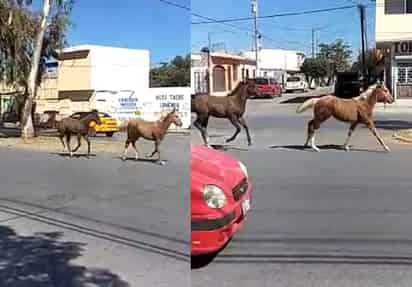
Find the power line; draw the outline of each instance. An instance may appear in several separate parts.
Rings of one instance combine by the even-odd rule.
[[[265,19],[282,17],[293,16],[299,16],[304,15],[321,13],[334,11],[351,9],[357,7],[356,5],[347,5],[349,6],[344,6],[329,8],[320,9],[303,11],[297,12],[291,12],[275,14],[263,16],[259,16],[258,19]],[[223,23],[236,22],[253,20],[255,18],[251,17],[242,17],[238,18],[223,19],[215,20],[217,19],[205,21],[194,22],[190,23],[193,25],[202,24],[204,24]]]

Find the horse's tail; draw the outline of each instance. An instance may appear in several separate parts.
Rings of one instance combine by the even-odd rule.
[[[121,122],[118,128],[120,132],[122,132],[126,131],[128,126],[129,122],[128,120]]]
[[[314,107],[315,105],[319,100],[319,98],[314,98],[307,100],[297,107],[296,113],[302,113],[307,110]]]

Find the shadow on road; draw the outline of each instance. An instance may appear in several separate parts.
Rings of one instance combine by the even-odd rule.
[[[76,153],[71,157],[76,158],[82,158],[95,157],[98,155],[94,154],[90,154],[90,156],[87,155],[87,153]],[[70,158],[70,154],[66,152],[59,152],[61,153],[57,152],[58,153],[54,152],[56,153],[49,153],[52,155],[57,155],[63,157]]]
[[[67,287],[106,286],[126,287],[131,286],[126,282],[121,280],[119,276],[105,269],[89,268],[72,264],[71,261],[81,256],[83,244],[75,242],[67,242],[61,241],[62,233],[57,232],[47,233],[38,233],[31,236],[24,236],[16,234],[14,230],[5,226],[0,226],[0,286],[5,287],[38,287],[63,286]]]
[[[375,121],[375,126],[380,129],[389,130],[395,130],[412,129],[412,122],[408,121],[396,120],[383,120],[379,121]]]
[[[229,145],[216,144],[212,144],[211,147],[217,150],[227,151],[230,150],[244,151],[248,151],[248,149],[246,148],[242,148]]]
[[[191,256],[191,269],[200,269],[205,267],[215,260],[214,259],[219,255],[219,253],[223,251],[226,247],[232,240],[232,238],[228,240],[228,241],[221,249],[213,253],[209,254],[201,255]]]
[[[302,145],[274,145],[269,147],[269,148],[274,149],[284,149],[297,151],[308,152],[315,152],[314,150],[309,147],[306,147]],[[344,151],[346,152],[342,145],[326,144],[328,145],[318,145],[317,147],[321,150],[327,150]],[[364,149],[354,148],[350,145],[350,151],[348,152],[361,152],[380,153],[386,153],[385,151]]]

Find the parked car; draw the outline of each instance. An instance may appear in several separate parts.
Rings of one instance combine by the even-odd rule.
[[[92,124],[94,128],[96,134],[104,134],[109,137],[113,137],[114,133],[119,131],[119,128],[117,124],[117,121],[109,115],[107,113],[99,112],[99,116],[101,120],[101,124],[100,125],[96,125],[96,123]],[[80,118],[84,116],[85,112],[77,112],[73,114],[70,116],[73,118]]]
[[[354,72],[339,72],[341,73],[337,73],[337,78],[335,86],[335,96],[342,98],[350,98],[354,97],[359,96],[360,92],[361,84],[358,73]]]
[[[280,84],[274,78],[270,78],[258,77],[256,80],[257,87],[259,91],[260,92],[259,97],[269,98],[280,97],[282,93],[282,89]]]
[[[222,152],[200,145],[191,145],[191,255],[201,255],[212,254],[222,248],[229,240],[243,225],[251,206],[251,201],[252,185],[248,177],[247,169],[244,164],[230,156]]]
[[[287,78],[284,88],[285,92],[290,92],[299,91],[304,92],[308,90],[308,83],[302,78],[298,76],[292,76]]]

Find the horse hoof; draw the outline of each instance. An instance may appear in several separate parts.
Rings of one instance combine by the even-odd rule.
[[[317,147],[312,147],[312,150],[316,152],[320,152],[320,149]]]
[[[349,146],[345,146],[343,147],[346,152],[349,152],[350,151],[350,147]]]
[[[161,160],[160,161],[159,159],[158,164],[162,166],[165,165],[165,162]]]

